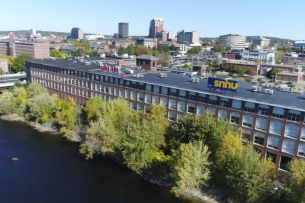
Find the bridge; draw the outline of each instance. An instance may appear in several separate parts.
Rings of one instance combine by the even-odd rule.
[[[0,76],[0,89],[6,89],[12,87],[16,82],[20,82],[25,83],[26,81],[26,77],[27,77],[25,73],[19,74],[21,73],[16,73],[18,74],[7,74]]]

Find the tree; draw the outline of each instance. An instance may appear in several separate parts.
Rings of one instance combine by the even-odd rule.
[[[179,55],[180,53],[180,52],[177,48],[175,51],[175,55]]]
[[[213,51],[218,52],[224,52],[226,50],[224,46],[217,44],[213,47]]]
[[[275,63],[276,61],[277,65],[282,58],[283,54],[283,52],[278,52],[275,56]]]
[[[29,110],[31,117],[35,118],[36,120],[36,122],[41,123],[50,122],[53,117],[53,113],[55,109],[54,106],[54,102],[52,98],[49,94],[50,93],[43,93],[39,95],[38,95],[31,99],[31,101],[29,105]]]
[[[253,79],[254,78],[247,77],[243,80],[245,80],[245,82],[250,83]]]
[[[257,152],[253,150],[253,145],[248,145],[244,147],[242,155],[238,157],[234,164],[229,165],[229,172],[227,176],[229,183],[239,197],[241,202],[254,202],[263,199],[265,191],[269,190],[273,188],[273,184],[272,179],[275,175],[275,167],[271,159],[260,159],[261,155]]]
[[[206,41],[205,40],[202,44],[202,46],[204,46],[208,45],[208,42]]]
[[[118,50],[118,55],[121,56],[122,56],[122,55],[127,53],[127,49],[121,46],[120,46]]]
[[[5,91],[1,94],[0,95],[0,114],[6,114],[13,113],[15,110],[15,106],[16,100],[13,93],[9,91]]]
[[[50,51],[50,56],[53,57],[60,57],[61,52],[59,51],[60,50],[54,49]]]
[[[289,163],[288,166],[288,178],[286,183],[286,187],[285,189],[290,200],[291,200],[296,203],[305,202],[305,195],[304,191],[305,181],[305,161],[302,159],[295,159]]]
[[[169,50],[174,51],[176,50],[176,46],[172,44],[169,48]]]
[[[219,67],[219,60],[217,59],[215,59],[212,64],[212,66],[214,69],[218,69]]]
[[[171,58],[169,54],[167,52],[165,55],[165,59],[166,61],[170,61]]]
[[[65,53],[61,53],[60,56],[60,58],[67,58],[69,56]]]
[[[192,60],[192,55],[193,54],[189,53],[187,55],[187,60]]]
[[[192,47],[192,48],[188,50],[188,53],[193,54],[199,54],[202,50],[202,48],[198,46],[194,46],[196,47]]]
[[[267,72],[266,76],[272,79],[275,79],[276,74],[280,73],[281,72],[283,71],[281,69],[273,68],[271,70]]]
[[[101,105],[105,102],[99,97],[93,97],[93,98],[89,100],[83,108],[84,113],[85,111],[86,119],[89,121],[93,121],[98,119],[101,115],[100,111]]]
[[[12,68],[15,60],[15,57],[9,56],[1,56],[0,54],[0,58],[9,60],[8,64],[9,62],[9,67]]]
[[[15,59],[14,64],[12,68],[14,70],[17,72],[21,72],[26,71],[26,62],[25,60],[29,59],[33,59],[33,57],[29,55],[25,54],[22,54],[20,55]]]
[[[165,62],[162,63],[162,67],[169,67],[169,63],[165,61]]]
[[[134,55],[135,53],[135,47],[132,45],[128,45],[127,48],[127,53],[130,55]]]
[[[175,153],[170,164],[172,169],[171,175],[174,179],[176,181],[177,187],[174,187],[173,190],[178,196],[184,188],[199,188],[200,184],[204,185],[208,181],[210,177],[210,171],[209,169],[210,163],[208,160],[209,154],[208,147],[204,145],[202,141],[196,141],[186,144],[181,144],[179,148]]]
[[[227,52],[231,51],[232,48],[229,46],[227,46],[226,49],[226,51],[229,51]]]
[[[145,121],[141,124],[133,124],[130,136],[127,136],[123,145],[123,154],[125,161],[129,168],[134,170],[138,170],[142,168],[150,168],[152,164],[159,156],[161,152],[160,148],[165,144],[165,138],[162,131],[162,127],[156,122],[147,122]]]
[[[260,61],[261,60],[257,59],[256,58],[255,63],[260,63]]]
[[[248,71],[247,70],[245,66],[243,67],[237,67],[236,71],[236,75],[237,74],[241,76],[246,75],[244,74]]]
[[[40,85],[41,84],[35,83],[31,83],[27,88],[27,97],[30,98],[34,98],[34,97],[45,93],[46,95],[48,92],[48,90]]]
[[[88,52],[88,55],[91,57],[99,56],[99,52],[97,50],[93,50],[93,51]]]

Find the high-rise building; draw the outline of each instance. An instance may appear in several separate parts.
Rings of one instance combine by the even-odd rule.
[[[76,27],[74,28],[72,28],[71,33],[71,39],[83,39],[83,30],[79,29],[81,28]]]
[[[36,34],[36,29],[34,28],[31,29],[31,34],[35,36]]]
[[[148,38],[156,38],[156,33],[159,32],[165,31],[164,30],[164,20],[160,18],[161,19],[157,18],[155,18],[150,21],[149,34]]]
[[[223,35],[219,37],[219,42],[222,46],[229,47],[229,46],[233,49],[241,50],[245,49],[246,45],[245,46],[246,41],[246,37],[245,36],[241,36],[236,34],[226,34],[228,35]]]
[[[118,31],[119,39],[128,38],[129,36],[129,24],[127,23],[122,22],[118,24]]]
[[[181,44],[195,44],[200,42],[200,39],[199,41],[200,36],[199,32],[195,31],[191,32],[187,32],[184,30],[183,30],[177,33],[177,42]]]

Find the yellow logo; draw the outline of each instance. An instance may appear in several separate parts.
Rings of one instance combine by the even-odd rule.
[[[214,83],[214,87],[216,87],[230,89],[236,90],[238,86],[238,83],[236,82],[237,83],[233,82],[229,82],[228,80],[224,81],[215,80]]]

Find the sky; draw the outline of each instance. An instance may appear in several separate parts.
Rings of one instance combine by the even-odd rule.
[[[37,30],[51,31],[70,32],[73,27],[80,27],[86,33],[91,33],[111,35],[118,32],[118,22],[129,22],[129,35],[132,36],[136,35],[141,36],[148,35],[149,25],[151,19],[156,18],[164,18],[165,31],[170,31],[176,34],[179,31],[183,30],[200,32],[200,37],[216,37],[231,33],[247,36],[267,36],[298,40],[305,39],[305,25],[303,16],[305,5],[305,0],[295,0],[292,2],[281,0],[257,0],[253,1],[237,0],[158,0],[151,1],[135,0],[124,1],[120,0],[113,1],[105,0],[76,1],[74,0],[55,0],[49,1],[33,0],[29,1],[19,0],[15,0],[13,4],[9,1],[3,1],[0,5],[1,10],[0,15],[0,31],[29,30],[34,27]]]

